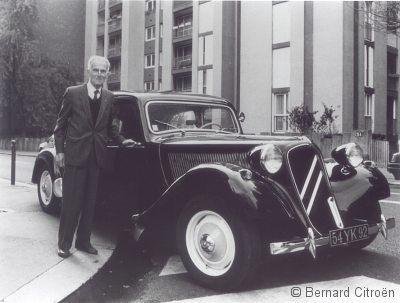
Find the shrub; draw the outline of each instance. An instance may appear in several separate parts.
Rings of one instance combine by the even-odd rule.
[[[288,117],[289,121],[289,125],[292,130],[297,131],[303,134],[312,130],[315,123],[315,119],[314,115],[318,112],[317,111],[311,112],[309,111],[307,106],[301,105],[297,105],[299,106],[294,106],[290,112],[289,110],[289,115]]]

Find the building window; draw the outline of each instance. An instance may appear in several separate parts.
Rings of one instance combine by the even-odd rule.
[[[147,12],[151,12],[155,9],[155,5],[154,0],[146,0],[145,3],[145,11]]]
[[[286,93],[284,94],[274,94],[273,98],[274,100],[274,131],[277,132],[286,132],[288,129],[288,94]]]
[[[112,60],[114,61],[110,61],[110,73],[108,77],[108,83],[120,82],[120,75],[121,71],[120,62],[119,60]]]
[[[146,41],[150,41],[155,39],[155,26],[150,26],[152,27],[148,27],[144,30],[146,31],[145,38]]]
[[[174,38],[179,38],[189,36],[192,34],[192,15],[187,15],[183,16],[179,16],[175,18],[175,24],[173,28],[174,32]]]
[[[199,33],[203,33],[211,31],[213,31],[214,26],[213,25],[214,17],[213,19],[214,11],[214,5],[213,1],[209,1],[202,4],[200,0],[199,7],[199,19],[198,17],[199,23]]]
[[[159,35],[161,39],[163,36],[163,23],[160,23],[159,31]]]
[[[162,80],[159,80],[159,88],[158,88],[161,92],[162,88]]]
[[[213,35],[211,34],[212,35],[208,35],[200,37],[199,38],[199,66],[210,65],[214,64],[213,63]]]
[[[392,124],[392,129],[393,135],[397,135],[397,100],[395,99],[393,99],[393,112],[392,121],[393,119]]]
[[[163,62],[163,54],[161,50],[159,53],[159,66],[162,66]]]
[[[145,68],[151,68],[155,66],[155,54],[148,54],[150,55],[145,55]]]
[[[373,20],[374,12],[373,14],[374,5],[372,1],[365,1],[365,5],[364,26],[364,37],[365,39],[370,41],[374,41],[374,35],[373,26],[374,18]]]
[[[368,130],[373,130],[373,126],[374,106],[374,94],[365,93],[365,129]]]
[[[291,20],[292,20],[290,8],[291,3],[287,2],[283,2],[278,4],[273,5],[272,19],[273,25],[272,33],[273,37],[273,44],[276,44],[290,41],[291,25]]]
[[[174,78],[174,87],[175,91],[191,91],[191,84],[192,78],[191,80],[191,75],[187,75],[183,76],[178,76]]]
[[[364,85],[367,87],[373,87],[373,65],[374,55],[374,51],[373,47],[366,45],[364,45]]]
[[[121,36],[119,35],[114,35],[109,37],[109,43],[108,56],[117,56],[121,55]]]
[[[198,91],[199,93],[212,95],[213,93],[213,69],[206,69],[198,71]]]
[[[146,81],[148,82],[144,82],[144,89],[146,92],[149,91],[153,91],[154,89],[154,81]]]
[[[202,74],[203,78],[202,89],[202,93],[205,94],[207,93],[207,70],[203,70],[203,76]]]
[[[104,56],[104,36],[100,37],[98,37],[97,40],[97,44],[96,55],[103,56]]]
[[[191,45],[187,45],[185,46],[177,47],[175,50],[175,63],[174,67],[177,68],[184,68],[191,67],[192,65],[192,47]]]

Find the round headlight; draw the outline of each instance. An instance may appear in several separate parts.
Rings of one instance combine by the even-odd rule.
[[[278,147],[272,144],[266,144],[263,148],[260,158],[261,167],[262,167],[267,171],[272,174],[278,172],[282,165],[283,160],[282,155],[282,153]]]
[[[350,165],[354,167],[356,167],[360,165],[363,161],[363,151],[359,145],[355,143],[350,143],[346,145],[345,154]]]

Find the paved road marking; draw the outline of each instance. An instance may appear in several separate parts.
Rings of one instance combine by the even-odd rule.
[[[244,303],[263,302],[274,303],[289,302],[298,303],[341,302],[354,302],[365,303],[369,302],[373,303],[380,302],[390,303],[399,302],[400,296],[400,285],[363,276],[357,276],[338,280],[317,282],[273,288],[234,293],[223,294],[189,299],[174,301],[169,302],[190,303],[211,303],[215,302],[222,303]],[[377,297],[378,291],[380,295],[385,292],[395,296],[393,297]],[[334,296],[335,290],[339,293],[342,289],[341,296]],[[369,291],[373,291],[374,295],[370,295]],[[317,292],[319,290],[319,297]]]

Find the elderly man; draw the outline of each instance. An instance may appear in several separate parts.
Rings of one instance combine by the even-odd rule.
[[[100,169],[106,166],[106,145],[108,137],[125,146],[136,144],[133,140],[122,138],[113,124],[113,94],[103,87],[109,71],[110,63],[105,57],[93,56],[88,60],[88,82],[79,86],[69,87],[64,94],[61,109],[59,113],[54,132],[56,152],[56,167],[64,168],[63,183],[63,192],[58,245],[58,255],[64,258],[70,256],[70,250],[75,232],[77,227],[75,247],[90,254],[97,254],[97,250],[91,245],[90,240],[96,197],[99,173]]]

